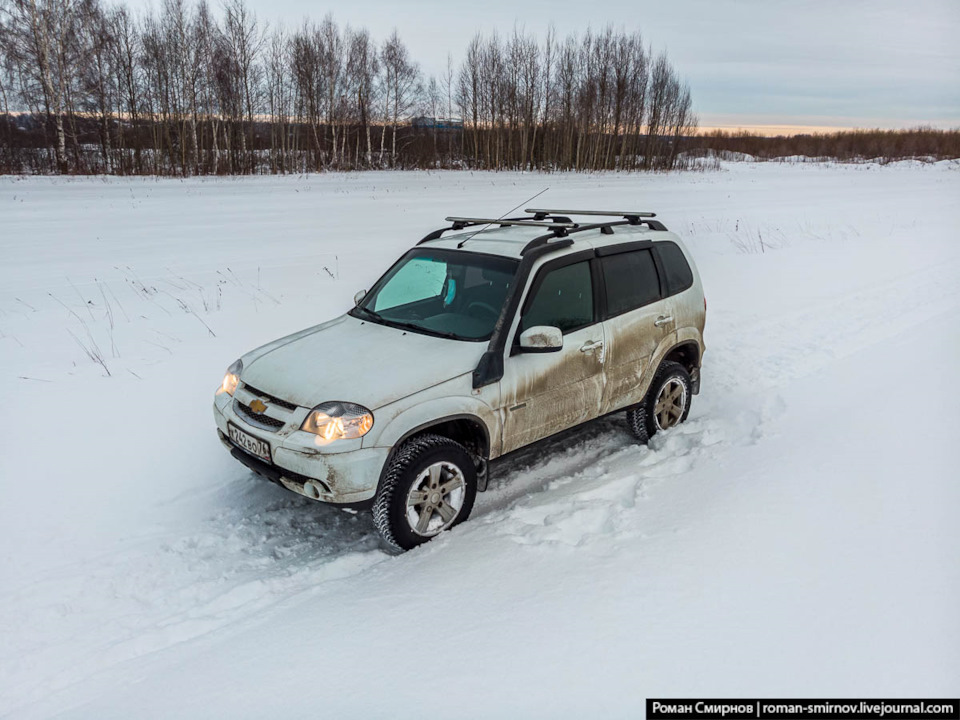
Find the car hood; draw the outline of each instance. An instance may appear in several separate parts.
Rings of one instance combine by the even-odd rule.
[[[244,356],[241,380],[259,390],[308,408],[330,400],[354,402],[373,410],[459,375],[473,371],[486,348],[486,343],[450,340],[394,328],[344,315],[336,319],[270,343]]]

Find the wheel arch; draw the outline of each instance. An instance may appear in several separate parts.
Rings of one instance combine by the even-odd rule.
[[[418,424],[404,432],[392,445],[381,470],[377,491],[379,493],[385,475],[398,449],[409,440],[420,435],[431,434],[443,436],[461,444],[477,458],[480,490],[486,490],[486,466],[490,457],[491,445],[491,434],[487,423],[478,415],[467,412],[461,412],[440,416]]]
[[[469,413],[457,413],[425,422],[413,428],[401,436],[393,445],[394,449],[398,447],[411,438],[418,435],[428,433],[445,436],[458,442],[474,453],[485,459],[489,457],[490,449],[490,431],[486,424],[479,416]]]
[[[684,340],[673,346],[664,356],[660,364],[670,361],[679,362],[690,372],[700,367],[701,359],[701,350],[699,344],[693,340]]]
[[[695,395],[699,393],[700,385],[700,371],[702,356],[702,350],[700,344],[694,340],[688,339],[673,345],[663,356],[657,366],[654,376],[666,362],[676,362],[683,366],[690,375],[692,384],[692,393]]]

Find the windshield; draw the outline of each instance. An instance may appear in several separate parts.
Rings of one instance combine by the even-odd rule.
[[[518,261],[495,256],[461,251],[416,248],[410,251],[385,274],[350,314],[356,317],[429,334],[471,341],[489,340],[518,266]]]

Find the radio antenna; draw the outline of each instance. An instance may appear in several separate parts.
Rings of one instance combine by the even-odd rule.
[[[502,220],[507,216],[549,190],[548,186],[527,200],[522,202],[499,217],[494,221],[488,223],[472,233],[458,244],[457,247],[459,249],[463,247],[465,243],[481,232],[485,231],[487,229],[492,225],[496,224],[497,221]]]

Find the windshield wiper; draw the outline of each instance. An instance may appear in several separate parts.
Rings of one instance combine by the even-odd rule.
[[[422,333],[450,339],[462,341],[467,339],[454,333],[450,332],[431,329],[414,323],[385,318],[383,319],[385,323],[394,327],[406,329]]]
[[[380,314],[365,307],[355,306],[352,311],[361,317],[364,317],[374,322],[399,329],[405,329],[420,333],[461,341],[469,341],[470,339],[451,332],[431,329],[414,323],[385,317]]]

